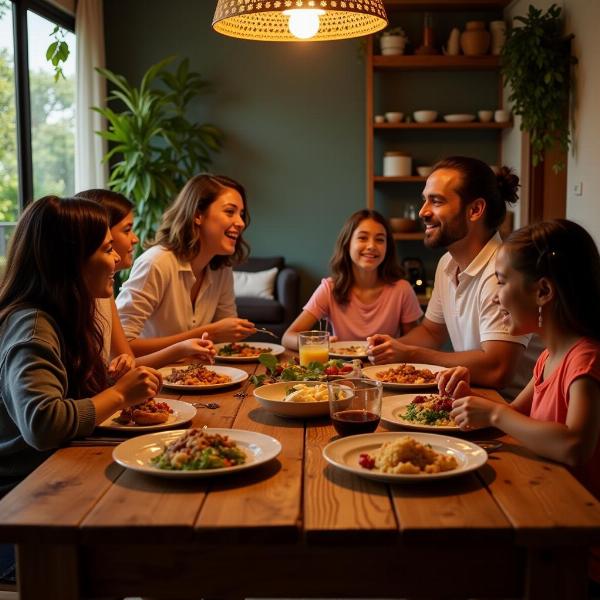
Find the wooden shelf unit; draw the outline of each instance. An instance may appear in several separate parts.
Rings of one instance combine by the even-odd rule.
[[[441,120],[430,123],[374,123],[374,115],[383,113],[383,107],[374,105],[374,93],[375,73],[379,77],[388,77],[387,72],[420,71],[494,71],[498,72],[497,83],[497,106],[501,107],[503,92],[500,71],[500,57],[493,55],[474,56],[418,55],[385,55],[376,54],[375,39],[373,35],[367,39],[366,78],[366,116],[367,208],[375,209],[375,188],[381,185],[415,183],[425,182],[427,178],[414,175],[403,177],[384,177],[375,173],[381,171],[380,164],[375,165],[375,135],[400,135],[407,131],[422,132],[423,136],[434,135],[438,132],[463,132],[466,137],[472,132],[497,131],[497,157],[499,162],[501,155],[501,132],[513,126],[513,122],[501,123],[491,122],[483,123],[478,121],[454,123],[448,123]],[[385,7],[390,13],[408,11],[414,12],[437,11],[501,11],[509,4],[511,0],[385,0]],[[423,239],[422,237],[414,238],[394,237],[399,240],[410,239]],[[430,102],[427,108],[436,109]],[[400,106],[394,110],[402,111],[404,107]],[[473,113],[471,109],[464,113]]]

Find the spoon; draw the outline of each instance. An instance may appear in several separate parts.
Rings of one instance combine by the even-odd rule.
[[[270,331],[265,328],[259,327],[257,327],[255,328],[257,332],[261,332],[265,333],[269,335],[275,339],[279,341],[280,338],[277,335]]]
[[[205,403],[201,402],[195,402],[191,405],[197,408],[199,408],[216,409],[220,407],[219,403],[213,402]]]

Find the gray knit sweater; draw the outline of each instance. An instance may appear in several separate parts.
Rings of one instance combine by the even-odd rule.
[[[90,399],[70,399],[65,397],[67,390],[67,374],[63,361],[61,348],[63,344],[60,333],[53,319],[45,312],[34,309],[21,309],[9,314],[0,327],[0,496],[30,473],[55,449],[72,438],[90,434],[95,427],[95,407]]]

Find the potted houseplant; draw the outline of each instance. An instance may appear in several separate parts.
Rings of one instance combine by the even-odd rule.
[[[578,61],[571,54],[571,41],[574,35],[564,35],[560,7],[553,5],[545,12],[530,5],[526,17],[515,17],[523,26],[513,28],[508,35],[502,51],[502,69],[506,85],[510,86],[509,100],[514,113],[522,116],[521,129],[529,133],[532,152],[532,161],[534,166],[543,161],[544,151],[557,144],[566,152],[571,142],[569,123],[570,69]],[[564,165],[555,165],[555,169],[560,169]]]
[[[113,84],[113,90],[107,98],[116,106],[104,108],[94,107],[107,121],[107,130],[96,132],[110,143],[110,148],[103,159],[111,164],[109,187],[129,197],[136,205],[135,230],[141,242],[137,251],[143,250],[143,242],[153,237],[164,210],[190,177],[208,169],[212,153],[220,150],[223,133],[213,125],[192,122],[186,117],[190,104],[207,92],[208,84],[198,73],[189,70],[189,59],[184,59],[172,73],[168,68],[175,57],[170,57],[148,68],[138,88],[131,84],[122,76],[98,67],[97,71]]]
[[[408,38],[401,27],[393,27],[383,32],[380,38],[380,46],[382,55],[396,55],[404,53],[405,47],[408,42]]]

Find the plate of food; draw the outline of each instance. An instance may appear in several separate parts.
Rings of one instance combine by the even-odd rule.
[[[445,369],[444,367],[426,364],[410,363],[395,363],[377,366],[371,366],[363,368],[362,372],[364,377],[382,382],[385,387],[397,389],[432,388],[437,388],[436,377],[436,373]]]
[[[256,362],[261,354],[271,354],[275,356],[281,355],[285,352],[285,348],[281,345],[269,343],[259,342],[245,343],[234,342],[230,343],[223,343],[215,344],[216,357],[219,361],[228,362]]]
[[[453,399],[450,397],[437,394],[406,394],[402,395],[390,396],[384,398],[382,407],[381,420],[393,425],[399,425],[406,428],[424,431],[431,431],[458,432],[460,429],[450,415]]]
[[[281,444],[277,439],[260,433],[243,430],[219,428],[197,428],[186,430],[172,430],[143,435],[125,441],[114,449],[113,458],[117,463],[131,470],[162,477],[176,478],[205,477],[231,473],[255,467],[273,459],[281,452]]]
[[[354,359],[358,358],[365,359],[368,357],[367,352],[367,342],[363,340],[364,341],[342,341],[330,343],[330,348],[329,355],[331,358]]]
[[[119,411],[98,425],[100,429],[131,432],[148,431],[155,431],[169,428],[189,422],[195,416],[197,411],[191,404],[182,401],[159,398],[155,398],[142,403]]]
[[[330,443],[323,450],[323,456],[331,465],[348,472],[367,478],[385,482],[400,483],[439,479],[458,476],[480,468],[487,460],[487,454],[485,450],[472,442],[444,435],[416,432],[406,435],[399,432],[387,432],[357,435],[341,438]]]
[[[329,415],[328,389],[327,383],[315,381],[302,381],[294,382],[290,381],[264,385],[254,390],[254,395],[259,404],[267,410],[279,416],[294,418],[309,418]],[[342,391],[348,398],[352,396],[352,390],[348,388]]]
[[[248,378],[248,374],[243,370],[231,367],[222,366],[190,364],[192,365],[165,367],[158,369],[163,378],[163,387],[181,390],[199,391],[209,389],[215,389],[229,386],[243,382]]]

